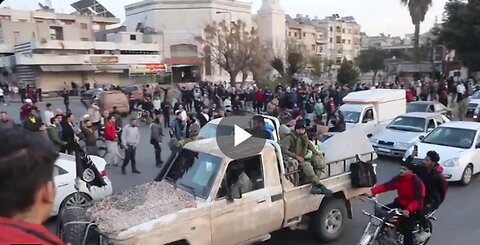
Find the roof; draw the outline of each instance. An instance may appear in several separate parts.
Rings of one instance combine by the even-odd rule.
[[[224,157],[229,158],[229,157],[224,154],[217,143],[217,139],[221,139],[224,138],[224,137],[217,137],[215,138],[207,139],[203,139],[196,141],[191,142],[186,145],[185,148],[196,152],[200,152],[209,154],[217,156],[224,158]],[[270,148],[274,151],[273,145],[269,143],[266,143],[263,149],[268,148],[266,149]],[[247,152],[254,152],[257,150],[246,149]],[[250,156],[246,155],[241,158],[248,157]],[[226,139],[228,137],[232,137],[230,136],[225,136]],[[234,160],[236,159],[231,159]]]
[[[441,116],[441,114],[437,113],[418,112],[413,112],[409,113],[406,113],[399,116],[409,117],[424,118],[429,118],[437,116]]]
[[[402,89],[375,89],[373,90],[369,90],[354,92],[349,93],[343,100],[345,102],[356,103],[354,102],[361,103],[366,103],[385,102],[402,99],[406,99],[406,91]]]
[[[474,130],[479,130],[480,128],[480,123],[478,122],[457,121],[456,121],[452,122],[449,122],[441,125],[438,127],[445,127],[456,128],[460,128]]]

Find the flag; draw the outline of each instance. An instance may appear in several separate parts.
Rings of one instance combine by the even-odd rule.
[[[77,178],[79,178],[85,182],[86,182],[88,189],[92,186],[102,187],[106,185],[105,180],[101,177],[99,172],[95,165],[91,159],[80,146],[77,142],[76,144],[75,154],[76,168]]]

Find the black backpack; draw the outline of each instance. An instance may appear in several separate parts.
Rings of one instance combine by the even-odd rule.
[[[373,164],[370,162],[362,162],[358,155],[356,156],[357,162],[351,164],[350,166],[351,178],[352,186],[355,187],[359,188],[372,187],[377,183],[377,177],[374,170]]]

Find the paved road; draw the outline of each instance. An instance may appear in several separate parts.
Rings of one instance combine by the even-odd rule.
[[[434,234],[430,244],[437,245],[450,245],[454,244],[465,245],[475,245],[479,244],[480,238],[480,213],[478,209],[480,206],[480,177],[476,177],[472,181],[471,185],[467,187],[461,187],[457,185],[451,184],[446,200],[442,207],[438,210],[437,215],[438,221],[434,223]],[[154,158],[153,147],[148,143],[149,131],[147,125],[141,125],[140,130],[142,138],[137,154],[138,169],[143,173],[139,175],[134,175],[130,173],[122,176],[119,168],[109,169],[108,174],[113,183],[114,191],[117,192],[136,185],[144,183],[153,179],[159,170],[154,166]],[[330,244],[339,245],[343,245],[356,244],[368,220],[361,213],[361,209],[372,210],[369,204],[359,201],[355,201],[353,205],[354,213],[354,219],[349,221],[346,227],[344,235],[339,241]],[[273,234],[272,239],[264,244],[280,245],[285,244],[298,244],[302,245],[319,244],[308,231],[296,231],[284,230]],[[397,173],[399,165],[397,161],[392,159],[377,159],[379,178],[379,182],[385,182]],[[14,118],[18,118],[18,110],[21,104],[13,104],[9,106],[0,105],[0,111],[4,110],[10,113]],[[73,112],[77,119],[86,111],[83,106],[79,103],[72,101],[71,106]],[[389,202],[395,197],[392,193],[381,198],[385,203]],[[61,101],[51,103],[55,106],[63,108]],[[168,156],[169,152],[163,151],[162,155],[165,160]],[[53,229],[53,220],[46,225]],[[42,103],[39,108],[43,109]]]

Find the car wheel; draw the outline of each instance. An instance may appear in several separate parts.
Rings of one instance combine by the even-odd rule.
[[[470,184],[473,174],[473,168],[472,164],[469,164],[465,169],[462,175],[462,179],[461,177],[460,183],[462,186],[466,186]]]
[[[84,193],[78,192],[76,192],[66,197],[62,203],[60,207],[59,213],[61,213],[63,209],[71,207],[84,207],[88,205],[89,205],[92,200],[92,198],[88,195]]]
[[[341,235],[344,229],[346,218],[347,220],[347,210],[344,202],[342,199],[332,198],[327,198],[329,199],[324,199],[323,203],[314,215],[313,220],[313,224],[312,228],[315,235],[319,240],[326,243],[331,242],[338,239]]]

